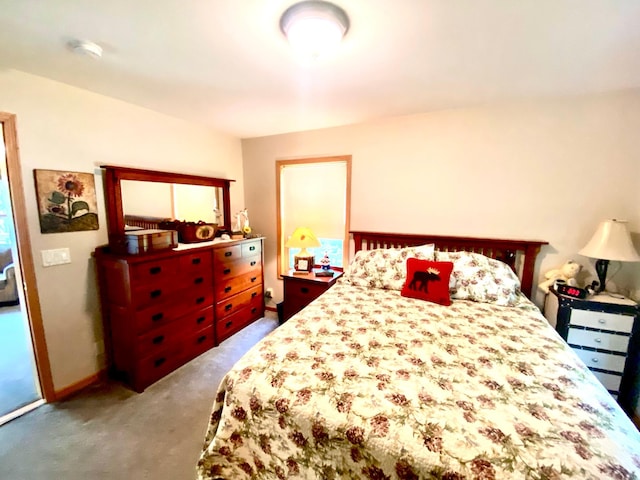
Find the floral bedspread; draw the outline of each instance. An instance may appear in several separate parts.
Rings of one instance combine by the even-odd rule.
[[[197,472],[198,478],[215,479],[396,479],[560,479],[640,479],[640,435],[621,409],[527,299],[514,308],[457,299],[449,308],[400,296],[398,291],[365,289],[340,282],[254,347],[229,372],[220,385]]]

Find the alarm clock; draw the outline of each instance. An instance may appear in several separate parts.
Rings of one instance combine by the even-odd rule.
[[[556,283],[555,287],[557,292],[562,295],[575,298],[582,299],[586,298],[588,294],[587,290],[582,288],[568,285],[564,283]]]

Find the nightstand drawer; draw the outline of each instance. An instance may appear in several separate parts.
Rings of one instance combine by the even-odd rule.
[[[571,345],[586,346],[598,349],[602,349],[624,353],[626,354],[630,337],[579,329],[569,328],[567,342]]]
[[[600,372],[592,371],[592,372],[608,391],[613,392],[619,392],[622,378],[622,376],[614,375]]]
[[[634,320],[633,316],[584,310],[573,309],[571,313],[570,322],[571,325],[578,325],[591,328],[608,330],[613,331],[629,333],[632,331]]]
[[[298,282],[294,281],[292,282],[287,282],[285,296],[286,294],[286,300],[296,304],[302,303],[302,304],[306,305],[326,291],[329,287],[325,284],[316,284],[308,282]]]
[[[626,357],[616,355],[573,348],[574,351],[583,362],[590,368],[596,368],[609,371],[621,373],[624,371]]]

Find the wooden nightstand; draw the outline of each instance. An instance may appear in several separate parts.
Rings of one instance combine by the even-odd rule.
[[[619,403],[628,415],[632,416],[640,391],[640,310],[638,304],[627,298],[616,298],[605,294],[595,295],[582,300],[560,295],[551,288],[545,306],[545,314],[550,321],[557,319],[556,330]]]
[[[303,275],[295,275],[290,271],[282,276],[284,283],[284,295],[283,322],[287,320],[306,306],[312,301],[334,285],[338,278],[342,277],[342,272],[336,271],[334,277],[316,277],[313,272]]]

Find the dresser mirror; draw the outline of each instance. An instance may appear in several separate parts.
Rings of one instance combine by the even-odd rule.
[[[154,228],[159,219],[174,219],[186,221],[216,223],[222,228],[230,229],[230,183],[234,180],[183,174],[104,165],[100,167],[105,170],[104,180],[109,236],[122,234],[126,231],[128,223],[133,223],[131,219],[136,218],[136,227]],[[148,226],[143,222],[146,217],[150,220]]]

